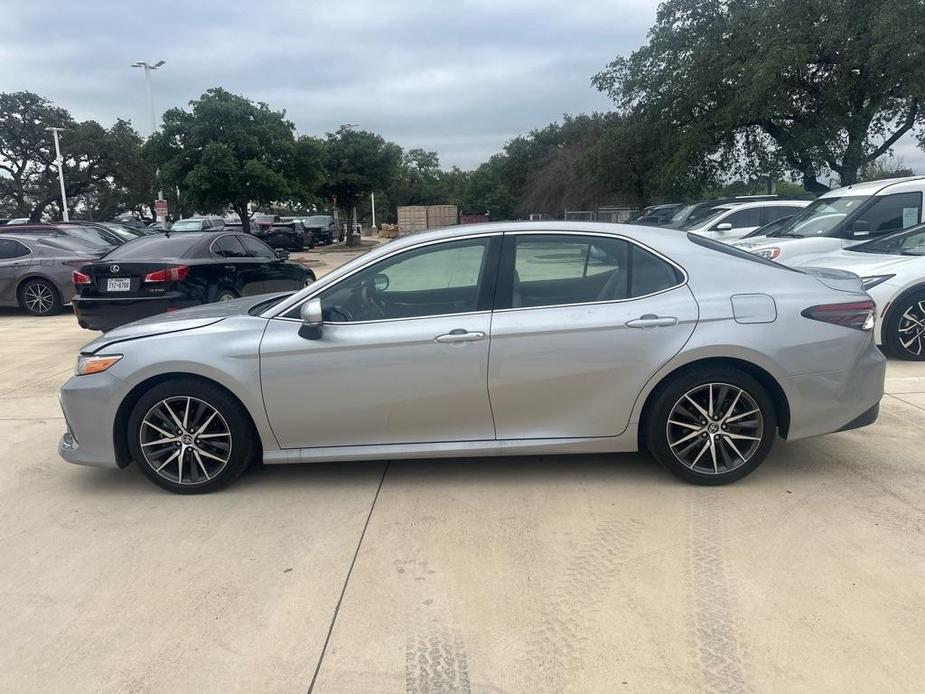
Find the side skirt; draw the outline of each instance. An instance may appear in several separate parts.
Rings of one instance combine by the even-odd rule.
[[[635,431],[632,427],[624,436],[589,438],[497,440],[411,444],[344,446],[274,450],[265,450],[263,458],[265,464],[403,459],[535,455],[632,452],[637,450],[635,437],[629,436],[629,431]]]

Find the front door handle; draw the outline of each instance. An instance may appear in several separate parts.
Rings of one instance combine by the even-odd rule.
[[[436,342],[445,343],[458,343],[479,341],[485,338],[485,333],[480,331],[467,331],[463,329],[452,329],[449,333],[438,336],[434,338]]]
[[[678,319],[674,317],[660,317],[653,314],[645,314],[639,318],[628,321],[625,325],[630,328],[640,328],[644,329],[662,327],[670,327],[678,324]]]

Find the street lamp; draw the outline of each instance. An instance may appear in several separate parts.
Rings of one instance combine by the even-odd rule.
[[[153,64],[150,64],[145,61],[138,61],[132,64],[131,67],[144,69],[146,89],[149,103],[151,119],[151,135],[155,134],[157,130],[157,124],[151,86],[151,82],[150,75],[151,71],[160,68],[166,61],[160,60]],[[156,218],[158,222],[162,223],[166,222],[166,217],[160,213]],[[163,191],[159,189],[158,196],[158,200],[163,200]],[[155,173],[159,179],[159,168]]]
[[[54,127],[47,127],[46,130],[52,132],[54,140],[56,157],[55,160],[58,168],[58,172],[62,204],[62,217],[64,222],[69,222],[69,215],[66,197],[63,170],[63,159],[61,155],[59,144],[59,137],[58,133],[64,128]]]

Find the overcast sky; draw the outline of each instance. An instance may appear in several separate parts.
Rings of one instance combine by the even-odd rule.
[[[416,0],[339,0],[333,3],[308,0],[198,0],[147,2],[132,0],[0,0],[0,91],[30,90],[48,97],[80,119],[95,119],[108,126],[118,117],[128,118],[143,135],[151,130],[142,71],[128,67],[132,62],[166,60],[166,64],[152,75],[156,112],[188,102],[215,85],[285,110],[301,134],[320,135],[352,122],[407,147],[421,147],[437,151],[444,166],[474,167],[499,150],[508,139],[561,118],[562,114],[608,109],[609,101],[590,86],[590,77],[614,57],[639,47],[654,20],[658,0],[469,0],[465,2]],[[925,170],[925,155],[908,142],[897,151],[907,164]]]

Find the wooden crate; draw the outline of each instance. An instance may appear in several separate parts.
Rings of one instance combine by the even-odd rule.
[[[427,227],[432,228],[449,226],[458,224],[458,215],[457,206],[445,204],[446,205],[432,205],[427,207]]]
[[[403,235],[428,228],[427,207],[423,206],[404,206],[398,208],[398,220],[399,234]]]

